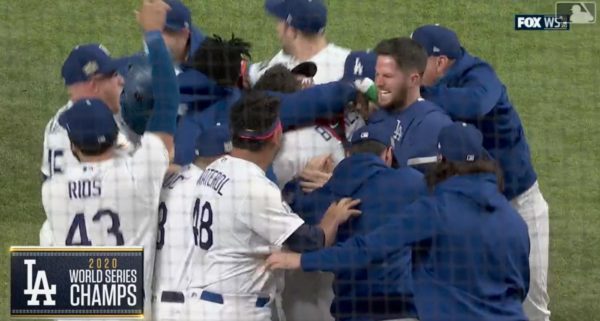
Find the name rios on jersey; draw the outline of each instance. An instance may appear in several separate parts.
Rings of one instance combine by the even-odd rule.
[[[203,185],[211,188],[215,191],[221,196],[222,196],[221,190],[230,179],[224,174],[216,170],[212,169],[206,169],[197,181],[197,185]]]

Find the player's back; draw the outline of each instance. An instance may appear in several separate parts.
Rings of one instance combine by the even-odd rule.
[[[435,195],[440,217],[443,223],[435,237],[414,246],[413,259],[417,266],[414,272],[415,280],[415,295],[421,319],[440,320],[440,310],[446,315],[454,316],[443,320],[526,320],[521,306],[529,287],[529,241],[527,227],[523,220],[497,188],[495,175],[487,173],[452,177],[436,186]],[[426,302],[445,302],[436,308]],[[498,311],[502,311],[502,315],[497,315]]]
[[[191,279],[190,288],[201,289],[223,294],[273,294],[275,289],[275,279],[272,272],[261,270],[265,258],[272,250],[273,246],[279,246],[304,222],[292,212],[281,213],[275,206],[282,206],[280,193],[276,185],[267,179],[263,170],[253,163],[232,156],[225,156],[208,166],[198,181],[196,189],[196,198],[193,216],[194,249],[192,255]]]
[[[40,241],[42,246],[144,246],[144,281],[146,293],[150,293],[156,240],[157,210],[161,184],[169,162],[168,152],[157,135],[147,134],[142,137],[141,146],[132,156],[120,155],[101,162],[89,163],[81,163],[70,167],[61,175],[54,175],[42,185],[42,198],[49,231],[49,237]]]
[[[187,265],[185,261],[191,247],[192,237],[190,231],[190,224],[192,217],[192,210],[194,206],[194,190],[196,182],[203,170],[196,166],[191,164],[184,167],[178,172],[167,176],[163,183],[158,210],[158,232],[157,237],[155,269],[153,288],[155,294],[159,294],[162,290],[169,291],[183,292],[188,283],[187,274],[185,270]]]

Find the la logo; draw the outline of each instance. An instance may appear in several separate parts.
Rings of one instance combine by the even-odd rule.
[[[354,68],[354,75],[358,76],[362,76],[363,72],[363,66],[359,58],[356,58]]]
[[[49,285],[48,278],[47,280],[46,272],[42,270],[36,272],[35,283],[33,280],[33,267],[36,263],[36,260],[32,259],[28,260],[24,260],[24,263],[27,267],[27,287],[24,291],[24,295],[31,295],[31,298],[27,302],[28,306],[39,306],[40,304],[38,297],[40,295],[46,296],[43,302],[43,306],[52,306],[56,305],[55,300],[51,297],[56,294],[56,284]]]

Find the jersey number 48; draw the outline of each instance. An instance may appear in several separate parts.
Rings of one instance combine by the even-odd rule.
[[[212,208],[209,202],[205,202],[201,207],[201,203],[200,199],[196,199],[193,211],[193,227],[194,243],[202,249],[207,250],[213,245],[213,231],[211,230],[213,214]]]

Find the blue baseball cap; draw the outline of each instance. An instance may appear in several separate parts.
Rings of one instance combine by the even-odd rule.
[[[214,157],[224,155],[230,152],[232,148],[231,135],[228,127],[217,123],[214,127],[205,129],[197,139],[195,147],[195,153],[197,157]]]
[[[265,5],[266,11],[284,21],[288,24],[297,29],[307,33],[319,33],[323,31],[327,22],[327,8],[322,0],[266,0]]]
[[[368,124],[358,129],[353,133],[350,141],[351,145],[365,141],[372,140],[381,143],[387,147],[392,147],[392,135],[391,131],[384,126],[375,124]]]
[[[121,63],[125,62],[121,60],[113,59],[107,49],[100,44],[94,44],[77,45],[70,53],[63,64],[61,72],[62,77],[66,86],[79,82],[89,81],[95,75],[111,75],[118,71]]]
[[[357,79],[370,78],[371,80],[375,80],[377,56],[375,52],[367,51],[352,51],[347,57],[345,62],[344,69],[343,80],[353,81]]]
[[[466,162],[473,162],[482,159],[489,159],[490,157],[488,153],[482,145],[483,137],[480,131],[472,125],[462,122],[454,122],[453,124],[442,128],[438,136],[438,150],[439,154],[449,161]]]
[[[462,57],[462,51],[460,42],[455,32],[445,27],[437,25],[425,25],[420,27],[419,27],[412,33],[411,38],[424,47],[429,57],[430,56],[437,56],[444,55],[451,59],[456,59]]]
[[[116,141],[118,133],[118,128],[112,112],[104,102],[98,99],[83,99],[76,102],[60,116],[59,123],[67,130],[70,141],[79,148],[86,150],[97,150],[102,146],[111,145]]]
[[[192,23],[191,14],[190,10],[179,0],[163,0],[170,6],[170,10],[167,11],[165,27],[167,29],[175,31],[179,31],[186,28],[191,28]]]

